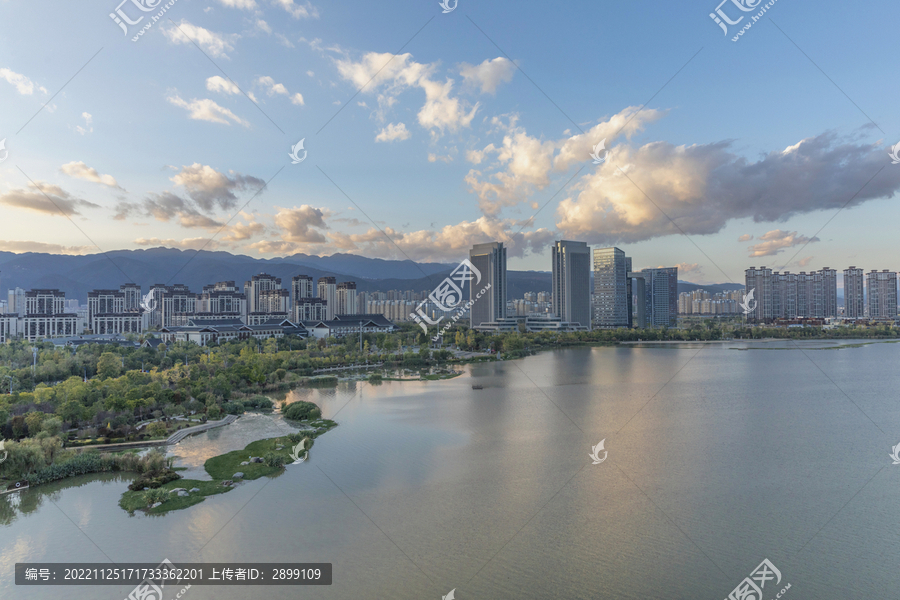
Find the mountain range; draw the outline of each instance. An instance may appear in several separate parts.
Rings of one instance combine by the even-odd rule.
[[[281,278],[283,287],[289,287],[291,278],[301,273],[316,278],[333,275],[339,281],[356,281],[358,291],[431,290],[457,266],[452,263],[419,263],[409,260],[388,260],[348,254],[336,254],[324,257],[303,254],[267,259],[219,251],[184,250],[158,247],[150,249],[109,251],[105,253],[73,256],[42,253],[22,253],[0,252],[0,298],[5,298],[8,289],[19,287],[27,290],[44,288],[59,289],[65,292],[67,298],[76,298],[82,303],[86,302],[88,292],[95,289],[116,289],[124,283],[132,282],[141,285],[145,294],[153,284],[186,284],[193,292],[200,292],[203,286],[220,281],[234,281],[240,286],[253,275],[265,273]],[[550,291],[552,274],[548,271],[518,271],[508,270],[508,298],[522,298],[525,292]],[[736,284],[718,284],[706,286],[678,281],[678,292],[706,289],[712,293],[744,287]]]

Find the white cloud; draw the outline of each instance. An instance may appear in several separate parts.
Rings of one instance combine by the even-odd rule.
[[[230,176],[216,170],[211,166],[195,163],[189,166],[183,166],[180,172],[171,178],[174,183],[184,187],[191,199],[195,201],[202,210],[211,211],[217,206],[222,209],[232,209],[237,203],[237,197],[234,191],[257,191],[263,188],[265,182],[259,178],[232,173]]]
[[[256,83],[266,89],[267,94],[271,96],[276,94],[287,95],[290,94],[283,84],[275,82],[273,78],[269,76],[260,76],[256,81]]]
[[[810,238],[800,235],[796,231],[790,232],[777,229],[768,232],[758,238],[762,242],[749,247],[749,256],[753,257],[772,256],[781,253],[784,249],[799,245],[803,245],[814,242],[821,241],[816,237]]]
[[[411,134],[407,129],[405,124],[401,122],[397,124],[389,124],[376,136],[375,141],[378,142],[390,142],[398,140],[405,140],[409,138]]]
[[[304,99],[302,95],[299,92],[294,94],[291,97],[291,101],[293,104],[302,106],[305,105]]]
[[[286,36],[280,33],[276,33],[275,36],[278,40],[280,44],[286,47],[290,48],[294,48],[295,46]]]
[[[196,120],[200,120],[230,125],[229,119],[238,124],[249,127],[249,123],[238,117],[231,111],[220,106],[211,99],[193,99],[189,103],[176,94],[175,96],[166,99],[174,105],[184,108],[189,111],[189,118]]]
[[[305,73],[310,77],[314,77],[314,72],[311,70],[309,70]]]
[[[433,153],[428,153],[428,161],[433,163],[439,161],[443,162],[448,163],[452,162],[453,160],[452,156],[448,155],[440,155]]]
[[[240,89],[235,83],[220,76],[212,76],[206,80],[206,87],[208,91],[219,92],[229,94],[236,94],[240,93]]]
[[[52,216],[59,216],[63,214],[68,216],[81,214],[77,208],[100,208],[97,204],[75,197],[57,185],[37,181],[28,183],[27,189],[14,189],[0,195],[0,205],[28,210]]]
[[[460,73],[467,84],[479,87],[482,93],[494,94],[500,82],[507,82],[511,81],[516,68],[513,62],[504,57],[499,57],[492,60],[486,60],[476,66],[465,63],[460,64]]]
[[[85,126],[76,126],[76,131],[82,135],[93,132],[92,123],[92,115],[84,111],[81,116],[85,121]]]
[[[319,14],[318,9],[308,2],[297,4],[292,0],[273,0],[273,4],[281,7],[295,18],[318,18]]]
[[[228,58],[226,52],[234,50],[233,43],[241,37],[237,34],[224,34],[213,32],[202,27],[193,25],[183,18],[180,23],[167,29],[163,29],[164,35],[174,44],[192,44],[192,41],[213,57]]]
[[[738,239],[739,242],[744,242],[752,240],[754,236],[750,234],[743,234],[745,235],[741,235]]]
[[[0,251],[16,253],[26,253],[30,252],[59,254],[70,255],[79,255],[90,254],[98,249],[94,246],[68,246],[32,241],[22,241],[0,240]]]
[[[115,178],[110,175],[101,175],[96,169],[89,167],[82,161],[72,162],[62,165],[61,170],[68,176],[116,188],[120,188]]]
[[[241,9],[248,10],[253,10],[257,8],[257,3],[253,0],[219,0],[220,3],[228,7]]]
[[[272,30],[270,26],[265,21],[261,19],[257,19],[256,23],[256,27],[262,31],[266,33],[271,34]]]
[[[35,88],[45,94],[48,92],[44,87],[37,85],[26,76],[15,72],[7,68],[0,68],[0,79],[5,79],[7,82],[15,87],[19,94],[26,95],[33,95]]]

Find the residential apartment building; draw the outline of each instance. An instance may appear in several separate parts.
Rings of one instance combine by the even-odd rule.
[[[866,284],[868,299],[868,318],[873,319],[894,319],[898,314],[897,291],[897,273],[886,270],[880,272],[874,270],[866,274]]]
[[[751,267],[745,271],[745,294],[749,295],[752,290],[754,297],[749,306],[756,304],[755,308],[747,317],[750,322],[770,322],[775,319],[814,318],[819,319],[837,316],[837,283],[836,271],[827,267],[815,272],[801,272],[797,274],[786,272],[781,273],[764,267]]]
[[[326,301],[327,320],[333,320],[335,315],[337,285],[335,277],[327,276],[318,279],[317,284],[317,296]]]
[[[844,307],[844,317],[848,319],[861,319],[865,317],[866,308],[864,292],[865,282],[864,269],[852,266],[843,271]]]
[[[351,280],[347,282],[342,282],[337,284],[335,294],[335,315],[355,315],[359,313],[357,293],[357,284]]]

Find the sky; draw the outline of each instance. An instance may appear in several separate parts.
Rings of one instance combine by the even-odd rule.
[[[895,243],[900,167],[889,154],[900,141],[895,23],[900,22],[900,4],[879,1],[863,9],[829,0],[727,0],[717,8],[733,25],[715,23],[716,2],[503,2],[439,1],[143,0],[40,3],[0,0],[0,225],[0,251],[80,254],[161,246],[226,251],[267,258],[301,253],[323,255],[338,253],[429,262],[456,262],[477,242],[504,241],[512,270],[550,270],[550,246],[557,238],[584,241],[595,247],[618,246],[633,258],[634,267],[679,266],[679,278],[700,283],[743,282],[743,270],[755,265],[795,271],[828,268],[900,269]]]

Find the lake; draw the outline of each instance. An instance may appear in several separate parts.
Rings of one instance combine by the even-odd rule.
[[[766,558],[781,572],[781,583],[767,582],[762,595],[768,600],[790,582],[785,599],[896,598],[900,553],[900,469],[888,455],[900,439],[899,375],[891,369],[900,362],[900,345],[891,342],[734,342],[708,344],[637,345],[564,349],[519,360],[469,365],[463,376],[442,382],[341,382],[337,388],[295,390],[289,398],[313,401],[341,425],[317,440],[306,463],[289,466],[280,476],[252,481],[188,509],[161,516],[129,515],[116,505],[130,478],[112,475],[82,477],[0,497],[0,598],[122,600],[134,586],[14,587],[15,562],[266,562],[333,562],[333,585],[324,588],[192,586],[183,599],[440,599],[454,588],[457,600],[586,599],[724,599]],[[172,450],[194,475],[207,457],[291,430],[279,417],[248,415],[232,425],[190,438]],[[603,439],[607,459],[595,465],[588,455]]]

